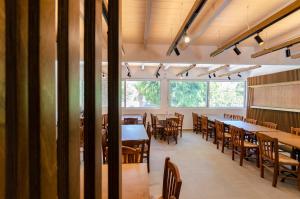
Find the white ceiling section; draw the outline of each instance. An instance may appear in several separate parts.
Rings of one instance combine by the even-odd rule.
[[[228,40],[260,22],[262,20],[295,1],[296,0],[208,0],[190,28],[187,32],[191,37],[192,41],[190,45],[183,48],[180,52],[180,57],[173,54],[166,57],[166,53],[169,47],[196,0],[122,0],[122,40],[125,51],[123,58],[123,62],[130,62],[131,67],[144,73],[154,74],[155,64],[164,63],[165,72],[171,71],[170,68],[174,68],[174,72],[179,71],[175,68],[187,67],[191,64],[197,64],[197,68],[192,71],[202,70],[206,71],[210,68],[227,64],[231,65],[231,70],[234,66],[245,67],[256,65],[260,65],[263,67],[247,72],[247,76],[251,76],[276,72],[292,69],[300,68],[300,58],[297,59],[285,58],[285,49],[257,58],[252,59],[251,54],[264,48],[268,48],[294,38],[300,36],[300,10],[297,11],[262,31],[260,35],[265,42],[263,46],[259,46],[252,36],[239,44],[239,48],[242,54],[238,56],[230,48],[217,56],[212,58],[208,55]],[[300,45],[295,45],[291,47],[292,55],[300,55]],[[107,29],[105,22],[103,20],[103,39],[105,42]],[[103,54],[103,60],[106,60],[106,51]]]

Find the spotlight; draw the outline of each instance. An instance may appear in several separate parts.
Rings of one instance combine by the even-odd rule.
[[[237,76],[241,78],[242,76],[239,72]]]
[[[213,76],[216,77],[216,75],[217,74],[213,73]]]
[[[179,48],[174,48],[174,50],[177,56],[181,55],[180,54],[179,50],[177,49]]]
[[[102,77],[105,78],[105,74],[103,73],[102,72]]]
[[[186,77],[188,77],[189,73],[188,75],[188,70],[186,73]]]
[[[191,40],[189,36],[185,33],[184,38],[184,42],[186,43],[190,43]]]
[[[232,77],[228,76],[228,80],[231,80],[231,78]]]
[[[209,79],[211,79],[211,74],[208,75]]]
[[[236,55],[240,55],[241,53],[241,52],[238,48],[236,44],[234,48],[235,49],[233,49],[236,54]]]
[[[254,38],[256,41],[260,46],[264,44],[264,42],[260,36],[259,35],[258,33]]]
[[[288,47],[285,52],[286,56],[286,57],[290,57],[291,55],[290,49]]]
[[[131,73],[129,71],[127,74],[128,77],[131,77]]]

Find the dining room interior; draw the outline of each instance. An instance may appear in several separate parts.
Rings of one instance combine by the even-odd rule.
[[[119,0],[2,0],[0,4],[0,188],[0,198],[7,199],[186,199],[249,199],[300,198],[300,0]]]

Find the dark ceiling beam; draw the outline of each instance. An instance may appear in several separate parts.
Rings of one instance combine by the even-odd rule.
[[[254,26],[248,30],[236,36],[235,37],[224,44],[216,50],[210,54],[211,57],[215,57],[217,55],[221,53],[225,50],[230,48],[235,45],[256,34],[260,32],[266,28],[270,26],[284,18],[291,14],[300,9],[300,0],[296,0],[296,1],[290,4],[274,14],[270,16],[261,22]]]

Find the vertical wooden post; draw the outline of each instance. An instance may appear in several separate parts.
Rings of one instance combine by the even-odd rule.
[[[121,164],[120,154],[121,148],[120,116],[120,80],[121,68],[120,64],[121,60],[121,8],[122,8],[121,4],[122,0],[116,0],[114,1],[110,1],[108,5],[108,89],[108,128],[109,132],[108,137],[109,142],[108,144],[109,148],[108,153],[108,193],[109,199],[122,199],[121,172],[120,166]]]
[[[84,199],[101,199],[101,123],[102,125],[101,117],[101,77],[102,79],[101,70],[101,36],[102,32],[101,27],[102,5],[100,0],[91,0],[87,1],[84,1],[84,119],[84,191]]]
[[[58,32],[57,37],[58,41],[57,45],[58,65],[57,69],[58,81],[58,137],[57,144],[58,150],[57,154],[58,158],[58,199],[79,199],[80,193],[80,150],[80,141],[79,120],[80,116],[79,103],[79,73],[80,51],[79,39],[80,1],[76,0],[58,0]]]

